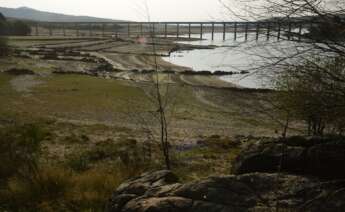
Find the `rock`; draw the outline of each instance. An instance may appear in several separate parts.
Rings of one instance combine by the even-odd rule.
[[[133,199],[144,194],[149,190],[154,191],[154,189],[160,189],[164,188],[164,185],[176,183],[178,179],[175,175],[168,171],[163,170],[163,171],[152,172],[146,173],[136,178],[134,178],[129,181],[122,183],[118,188],[111,199],[110,207],[110,211],[116,211],[132,199]],[[155,193],[159,193],[159,191],[155,191]]]
[[[326,143],[315,145],[309,148],[308,149],[306,154],[307,164],[306,168],[306,173],[323,178],[333,179],[340,178],[345,178],[345,141],[334,141]]]
[[[135,178],[121,185],[114,193],[109,203],[108,208],[108,212],[154,212],[158,211],[179,212],[211,212],[274,211],[278,208],[281,211],[297,211],[297,210],[314,212],[325,211],[343,211],[345,208],[344,196],[345,198],[345,189],[339,189],[345,186],[345,181],[335,181],[323,183],[315,179],[292,175],[284,174],[255,173],[240,175],[233,175],[217,177],[212,177],[202,180],[183,184],[176,182],[176,178],[170,171],[160,171],[145,174],[138,178]]]
[[[256,172],[266,172],[273,173],[278,171],[281,165],[280,171],[288,171],[294,173],[300,173],[304,171],[305,163],[304,157],[305,153],[305,148],[296,146],[287,146],[282,144],[275,140],[259,140],[248,144],[235,160],[232,166],[232,173],[236,174],[240,174]]]
[[[232,173],[236,174],[240,174],[256,172],[263,172],[274,173],[280,171],[293,174],[312,175],[320,178],[335,179],[345,178],[345,138],[314,138],[292,137],[284,141],[284,145],[281,140],[273,139],[265,139],[257,141],[249,142],[232,164]]]

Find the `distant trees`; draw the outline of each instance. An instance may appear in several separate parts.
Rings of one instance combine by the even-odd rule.
[[[1,36],[1,34],[2,36],[4,31],[6,19],[0,12],[0,57],[6,56],[8,52],[7,39],[5,37]]]
[[[6,20],[5,16],[1,13],[0,14],[0,21],[6,21]]]
[[[25,36],[30,34],[31,33],[31,29],[29,25],[22,21],[17,20],[11,21],[7,20],[0,12],[0,36],[7,36],[11,35],[16,36]]]
[[[7,44],[7,39],[4,37],[0,36],[0,57],[3,57],[7,55],[9,51]]]

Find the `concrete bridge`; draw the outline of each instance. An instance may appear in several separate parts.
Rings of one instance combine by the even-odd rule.
[[[249,35],[255,35],[256,40],[262,39],[263,36],[265,40],[275,39],[300,40],[303,34],[304,29],[308,29],[313,26],[313,23],[298,22],[293,22],[72,22],[40,22],[31,24],[32,30],[32,36],[63,36],[86,37],[127,37],[127,38],[144,36],[171,37],[179,38],[184,37],[191,38],[197,36],[197,38],[203,39],[205,33],[211,34],[211,39],[214,40],[216,33],[222,33],[222,40],[231,39],[237,40],[240,38],[246,41]]]

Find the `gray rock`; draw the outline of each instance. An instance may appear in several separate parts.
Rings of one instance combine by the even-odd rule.
[[[285,140],[283,144],[280,140],[274,139],[261,140],[248,143],[246,146],[232,164],[232,173],[237,174],[241,174],[257,172],[275,173],[279,171],[293,174],[312,175],[324,179],[341,179],[345,178],[345,138],[327,138],[323,139],[319,138],[314,138],[304,139],[300,137],[294,137]]]
[[[312,212],[327,211],[344,211],[345,207],[344,198],[345,196],[344,181],[335,181],[324,183],[314,179],[298,176],[283,174],[255,173],[240,175],[237,176],[233,175],[218,177],[211,177],[206,179],[185,184],[181,184],[173,180],[169,183],[169,180],[156,184],[157,180],[162,179],[176,179],[172,173],[168,171],[162,171],[145,174],[140,177],[129,181],[122,185],[115,191],[113,196],[109,202],[108,212],[149,212],[164,211],[171,212],[220,212],[263,211],[274,211],[278,208],[282,211],[308,211]],[[143,183],[139,192],[130,186],[135,185],[139,183]]]
[[[261,140],[249,143],[239,155],[236,159],[232,165],[232,173],[236,174],[240,174],[256,172],[267,172],[271,173],[278,172],[278,170],[291,172],[294,173],[300,173],[304,171],[305,165],[305,154],[306,148],[297,146],[290,146],[284,145],[278,141],[269,139],[271,140]]]

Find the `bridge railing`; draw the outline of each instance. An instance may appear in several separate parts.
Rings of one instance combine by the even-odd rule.
[[[128,37],[126,38],[145,36],[176,37],[176,38],[185,37],[191,38],[196,36],[197,38],[204,39],[204,34],[208,33],[211,34],[211,40],[215,39],[215,34],[222,34],[222,39],[224,40],[233,38],[235,41],[241,37],[244,40],[248,40],[249,35],[255,35],[255,39],[258,40],[263,37],[267,40],[275,38],[278,40],[283,39],[291,40],[294,39],[300,39],[307,28],[308,30],[315,23],[305,22],[72,22],[37,22],[31,24],[32,31],[31,36],[58,36],[81,37]]]

